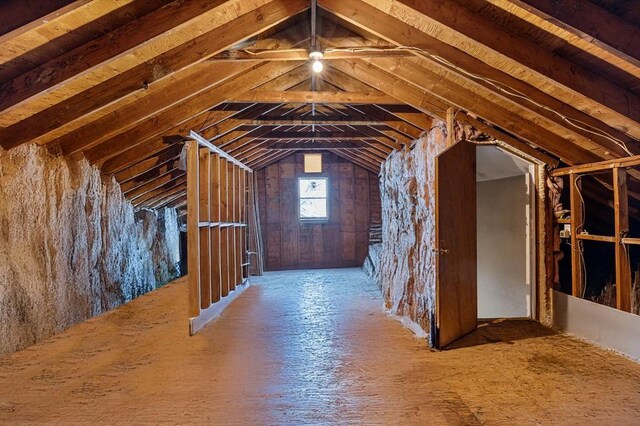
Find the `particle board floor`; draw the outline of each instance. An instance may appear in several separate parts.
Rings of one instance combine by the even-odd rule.
[[[186,286],[183,279],[102,316],[76,326],[50,340],[0,360],[0,424],[390,424],[637,424],[640,413],[640,364],[526,321],[493,322],[459,342],[452,351],[434,352],[393,319],[383,313],[378,289],[357,269],[271,273],[261,278],[229,307],[221,317],[192,339],[186,335]]]

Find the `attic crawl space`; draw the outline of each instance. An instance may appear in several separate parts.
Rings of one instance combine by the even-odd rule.
[[[0,3],[0,424],[633,424],[640,414],[640,87],[640,1],[630,0],[7,0]]]

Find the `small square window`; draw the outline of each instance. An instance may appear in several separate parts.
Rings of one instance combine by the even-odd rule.
[[[304,154],[304,169],[305,173],[322,173],[322,154],[318,153],[316,154]]]
[[[328,219],[328,208],[327,204],[328,194],[328,178],[324,177],[320,178],[299,178],[299,216],[301,220],[324,220]]]

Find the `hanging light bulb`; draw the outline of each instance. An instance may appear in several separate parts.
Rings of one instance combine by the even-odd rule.
[[[316,51],[314,51],[309,54],[310,59],[313,61],[312,66],[312,68],[315,73],[319,73],[322,72],[323,68],[323,64],[321,60],[323,56],[322,52]]]
[[[323,63],[319,60],[315,60],[312,65],[312,68],[315,73],[319,73],[322,72],[323,68]]]

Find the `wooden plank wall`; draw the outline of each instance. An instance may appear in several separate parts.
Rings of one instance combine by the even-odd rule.
[[[361,266],[367,254],[368,248],[369,228],[372,223],[377,224],[381,223],[381,212],[378,176],[331,153],[323,153],[323,173],[304,174],[303,153],[296,153],[256,172],[259,209],[266,270],[346,267]],[[320,176],[329,178],[329,220],[325,222],[305,223],[298,220],[298,178],[303,176]]]

